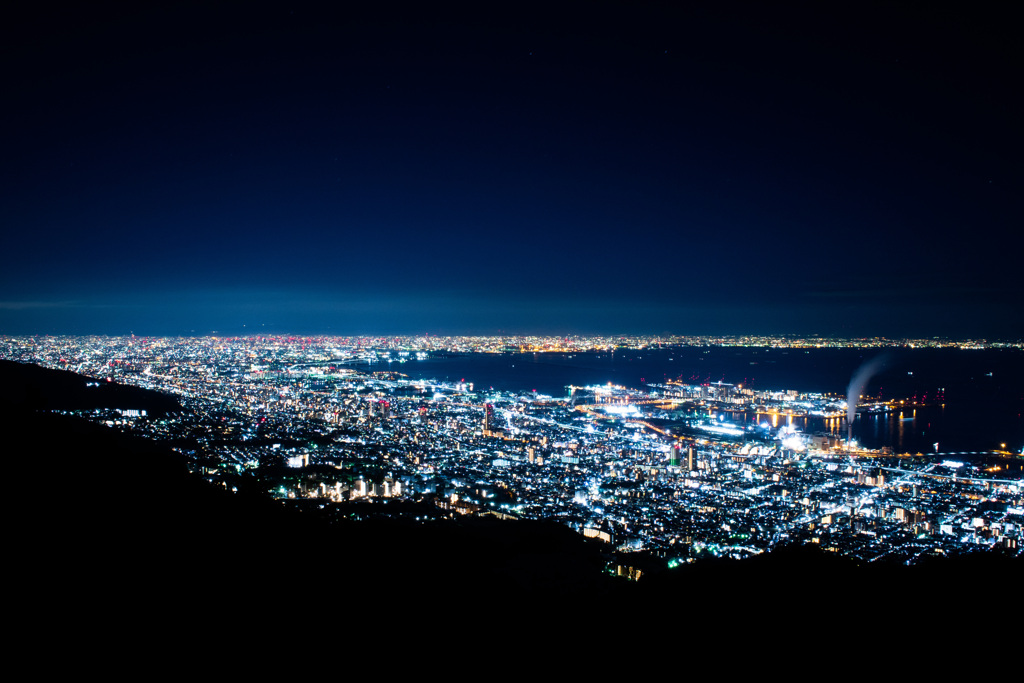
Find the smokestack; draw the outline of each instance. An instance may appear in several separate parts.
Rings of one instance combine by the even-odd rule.
[[[883,353],[861,365],[854,373],[848,386],[847,407],[847,421],[848,427],[847,450],[849,452],[852,439],[852,428],[856,415],[857,402],[872,377],[883,369],[887,360],[887,354]]]

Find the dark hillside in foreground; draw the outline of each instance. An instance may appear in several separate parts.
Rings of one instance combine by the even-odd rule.
[[[376,591],[385,603],[416,585],[441,594],[471,596],[564,591],[621,591],[622,583],[602,573],[602,559],[595,546],[562,525],[538,522],[503,523],[492,519],[468,519],[429,528],[395,521],[329,521],[315,510],[301,512],[255,494],[232,494],[189,473],[183,456],[163,445],[78,418],[39,411],[41,404],[57,409],[108,408],[120,403],[120,393],[95,394],[112,400],[83,402],[78,388],[88,379],[73,374],[6,362],[0,370],[9,392],[0,419],[8,478],[17,490],[19,517],[16,535],[24,545],[32,576],[65,593],[127,595],[153,590],[168,598],[205,595],[246,595],[256,601],[300,586],[314,594]],[[158,405],[165,397],[133,388],[143,399],[130,405]],[[72,564],[71,581],[64,577]]]
[[[70,371],[52,369],[0,359],[0,408],[27,410],[56,410],[73,411],[101,409],[133,409],[144,410],[152,417],[159,417],[181,410],[181,406],[173,396],[132,386],[89,378]]]

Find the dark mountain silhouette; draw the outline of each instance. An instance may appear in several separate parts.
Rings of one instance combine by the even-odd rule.
[[[165,394],[111,381],[93,379],[68,371],[52,369],[0,359],[0,408],[24,410],[56,410],[71,411],[92,410],[100,408],[146,410],[149,416],[158,417],[181,410],[181,406],[175,398]]]

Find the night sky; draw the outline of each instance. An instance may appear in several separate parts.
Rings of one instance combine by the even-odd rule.
[[[824,3],[784,9],[735,2],[666,10],[667,3],[480,3],[470,12],[442,6],[379,3],[373,13],[283,1],[272,6],[172,4],[127,10],[89,4],[67,13],[52,7],[0,18],[0,148],[2,252],[0,334],[251,334],[650,333],[1024,337],[1020,262],[1024,189],[1021,43],[1008,8],[907,9],[896,3]]]

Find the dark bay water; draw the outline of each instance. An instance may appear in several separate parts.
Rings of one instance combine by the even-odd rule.
[[[941,452],[989,450],[1006,443],[1008,448],[1019,452],[1024,444],[1024,353],[1016,350],[919,349],[880,351],[852,349],[790,349],[705,347],[680,347],[635,351],[563,354],[478,354],[367,366],[363,369],[392,369],[416,378],[474,381],[477,390],[533,391],[560,397],[566,395],[565,385],[614,384],[637,388],[671,379],[692,383],[721,381],[760,390],[773,389],[845,394],[853,373],[866,362],[882,355],[885,368],[868,383],[866,394],[892,398],[918,398],[930,404],[900,415],[858,416],[853,435],[866,447],[890,446],[901,451],[929,452],[938,440]],[[810,424],[797,426],[814,432],[825,425]]]

